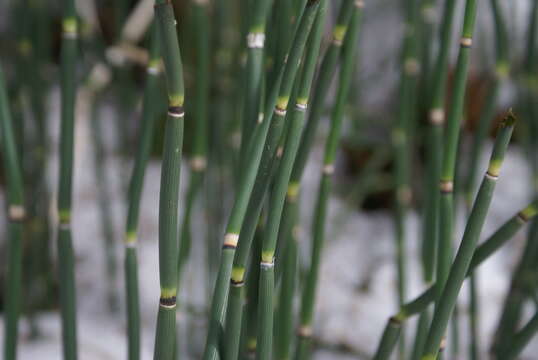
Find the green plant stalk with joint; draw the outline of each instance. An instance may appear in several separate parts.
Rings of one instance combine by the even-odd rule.
[[[127,218],[125,234],[125,252],[124,265],[127,303],[128,355],[128,360],[138,360],[140,356],[140,312],[138,278],[137,244],[138,240],[137,235],[141,196],[143,187],[146,166],[149,158],[154,135],[156,116],[156,110],[154,104],[154,97],[158,90],[158,85],[161,63],[157,25],[153,23],[149,43],[149,60],[146,70],[146,82],[144,90],[139,144],[136,151],[134,164],[129,185]]]
[[[474,253],[466,276],[470,276],[477,267],[479,266],[508,241],[527,223],[538,214],[538,201],[534,201],[520,211],[505,223],[493,234],[480,245]],[[404,322],[409,318],[416,314],[424,311],[436,298],[436,285],[433,284],[414,299],[401,306],[397,314],[391,317],[389,321],[394,324],[385,328],[385,331],[396,332],[397,324]],[[397,342],[397,337],[395,338],[384,333],[382,339],[387,338],[395,340],[392,342],[382,340],[378,346],[374,359],[377,360],[387,359],[392,352]]]
[[[359,30],[361,24],[364,2],[355,0],[342,54],[342,65],[340,70],[339,83],[335,105],[333,109],[330,128],[325,147],[322,173],[313,220],[312,230],[313,238],[310,268],[306,276],[304,287],[302,291],[298,335],[298,341],[295,356],[295,360],[301,360],[309,358],[315,300],[321,257],[325,235],[325,228],[328,202],[332,181],[332,175],[334,171],[334,163],[338,146],[345,108],[348,97],[352,79],[358,45]]]
[[[247,147],[249,154],[245,169],[241,170],[242,176],[226,228],[220,263],[212,299],[208,332],[203,360],[213,360],[218,357],[219,339],[219,333],[224,320],[229,287],[232,274],[232,267],[239,238],[239,230],[243,233],[243,224],[247,210],[247,206],[258,206],[255,202],[261,202],[266,191],[268,184],[277,146],[281,137],[286,112],[292,88],[307,38],[313,23],[319,0],[308,1],[300,19],[298,30],[295,35],[287,61],[280,70],[266,101],[263,122],[257,126]],[[249,209],[249,223],[253,219],[255,229],[259,215],[253,218]],[[248,254],[250,245],[245,247],[244,251]],[[251,241],[254,231],[252,231],[249,242]]]
[[[427,360],[436,358],[451,314],[456,303],[459,292],[470,267],[479,237],[488,212],[494,190],[512,133],[515,121],[514,115],[510,111],[499,128],[487,171],[481,185],[466,225],[463,237],[450,271],[445,285],[434,312],[422,359]],[[466,12],[467,17],[473,15],[476,4],[468,4],[467,11],[471,5],[471,13]],[[470,34],[464,31],[464,39]]]
[[[154,352],[154,360],[169,360],[173,359],[176,337],[176,312],[178,248],[178,204],[184,121],[184,89],[182,63],[176,29],[176,22],[172,4],[166,0],[155,0],[155,12],[166,78],[168,97],[168,114],[165,127],[159,201],[159,258],[160,296]]]
[[[5,328],[4,339],[4,360],[15,360],[17,356],[18,323],[20,311],[22,290],[22,247],[23,221],[25,220],[24,193],[20,162],[16,142],[3,72],[0,67],[0,140],[4,170],[7,182],[7,193],[8,223],[7,227],[8,237],[8,247],[7,270],[5,283],[4,314],[4,324]]]
[[[75,260],[71,234],[71,220],[74,138],[76,83],[76,70],[78,23],[75,8],[74,0],[65,0],[64,5],[64,12],[62,24],[61,65],[61,120],[60,143],[60,171],[57,208],[59,221],[58,230],[58,268],[60,283],[59,291],[62,322],[63,356],[65,360],[75,360],[77,356],[77,334],[76,311],[75,278],[74,272]]]

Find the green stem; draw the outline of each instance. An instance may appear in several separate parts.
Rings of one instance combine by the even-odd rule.
[[[336,103],[333,109],[329,134],[325,146],[323,167],[315,210],[312,232],[313,238],[310,268],[306,276],[302,296],[298,334],[298,343],[295,358],[300,360],[308,358],[312,332],[312,325],[316,292],[320,267],[322,249],[325,238],[325,229],[328,201],[331,188],[332,175],[334,171],[334,163],[338,146],[345,108],[352,79],[358,45],[359,28],[361,23],[364,2],[355,0],[349,25],[349,31],[345,38],[344,48],[342,54],[342,64],[339,75],[339,84]]]
[[[138,279],[137,242],[137,235],[141,196],[144,180],[146,166],[149,158],[154,135],[156,116],[156,111],[153,98],[158,91],[158,76],[160,72],[160,66],[159,43],[157,25],[153,24],[151,32],[150,45],[150,58],[146,71],[146,82],[143,97],[142,114],[139,143],[136,151],[134,165],[131,176],[128,194],[128,204],[125,241],[125,252],[124,265],[127,300],[128,355],[128,360],[138,360],[140,356],[140,313]]]
[[[243,224],[247,210],[247,204],[251,208],[260,206],[268,185],[278,143],[281,137],[285,117],[292,88],[306,41],[314,20],[319,0],[313,0],[306,5],[296,34],[287,61],[279,71],[278,77],[269,93],[265,107],[263,122],[255,130],[248,146],[249,157],[245,169],[242,169],[242,175],[232,210],[227,224],[220,264],[212,300],[208,333],[203,360],[214,360],[218,356],[219,334],[224,319],[230,280],[236,281],[235,276],[232,280],[232,265],[239,237],[239,229],[243,235]],[[255,224],[258,220],[259,214],[255,214],[249,210],[245,223]],[[253,234],[253,230],[245,239],[249,239],[243,247],[243,251],[248,255]],[[246,259],[246,256],[240,258]]]
[[[422,359],[427,360],[436,358],[451,314],[455,306],[459,292],[470,267],[472,259],[491,201],[495,186],[509,141],[513,130],[515,119],[511,111],[502,123],[493,149],[487,173],[484,177],[466,225],[462,240],[441,295],[436,306],[425,346],[425,350]],[[468,4],[464,29],[464,38],[470,38],[468,16],[474,16],[475,4]]]
[[[25,211],[23,193],[23,182],[20,164],[6,88],[3,71],[0,67],[0,137],[4,171],[7,182],[8,228],[8,247],[7,270],[5,285],[5,303],[4,312],[5,316],[4,359],[9,360],[15,360],[17,355],[18,321],[19,317],[22,291],[22,242],[23,222],[25,218]]]
[[[159,250],[160,302],[157,320],[154,360],[173,359],[176,337],[175,317],[176,311],[178,248],[178,203],[184,120],[184,90],[182,65],[176,29],[176,22],[172,4],[164,0],[155,0],[155,12],[165,68],[168,96],[168,116],[166,121],[164,139],[159,200]]]
[[[57,206],[59,219],[58,240],[58,268],[60,280],[60,303],[62,319],[63,355],[65,360],[75,360],[77,356],[76,300],[74,267],[75,260],[71,236],[71,209],[73,166],[76,82],[76,68],[78,23],[75,11],[75,5],[73,0],[66,0],[64,4],[64,12],[62,26],[61,71],[61,121],[60,144],[60,174]]]

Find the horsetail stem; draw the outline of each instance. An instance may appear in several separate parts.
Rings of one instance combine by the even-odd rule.
[[[527,344],[530,342],[538,330],[538,311],[512,338],[509,345],[505,351],[498,356],[498,360],[512,360],[516,358]]]
[[[422,258],[424,266],[424,278],[427,283],[431,283],[435,278],[434,273],[443,280],[446,270],[450,252],[446,251],[447,244],[441,241],[441,237],[439,232],[440,198],[438,187],[438,181],[441,175],[442,151],[442,127],[445,122],[444,98],[452,33],[453,22],[456,0],[446,0],[444,4],[442,21],[439,35],[440,45],[438,54],[433,68],[430,92],[432,96],[429,102],[428,117],[429,117],[427,143],[427,166],[429,183],[428,183],[424,213],[424,229],[422,249]]]
[[[469,163],[469,171],[465,180],[464,189],[464,195],[468,207],[471,206],[472,198],[475,191],[478,164],[482,149],[483,142],[486,137],[492,121],[499,91],[508,74],[508,63],[507,40],[506,27],[504,21],[500,12],[497,0],[491,0],[490,3],[492,9],[495,27],[496,49],[495,74],[491,84],[488,88],[488,93],[479,120],[478,125],[471,148]],[[470,284],[470,306],[469,323],[471,340],[469,349],[470,359],[475,360],[479,358],[479,320],[478,313],[479,309],[477,289],[477,279],[475,275],[471,275]]]
[[[395,190],[394,194],[395,210],[395,255],[397,267],[397,289],[399,306],[405,302],[407,283],[406,240],[405,236],[406,230],[405,223],[412,196],[410,180],[412,149],[412,133],[415,119],[417,80],[420,65],[418,61],[417,46],[417,0],[408,0],[406,6],[405,24],[406,29],[403,41],[400,87],[400,99],[398,115],[393,131],[392,137],[395,163],[394,175],[395,179]],[[402,357],[405,350],[404,335],[400,344],[400,353]]]
[[[277,116],[273,118],[265,146],[272,154],[268,151],[263,154],[254,186],[248,206],[247,215],[241,229],[238,248],[234,258],[230,282],[230,290],[235,293],[228,305],[228,315],[225,334],[226,342],[226,355],[232,357],[236,356],[238,350],[241,318],[242,313],[240,309],[242,301],[242,292],[239,288],[243,286],[246,260],[248,255],[262,206],[262,200],[268,187],[272,172],[276,165],[275,156],[277,145],[281,138],[283,123],[287,117],[285,114],[280,114],[275,110]],[[317,20],[316,24],[312,26],[319,5],[315,4],[306,8],[297,32],[303,47],[309,32],[314,38],[310,41],[312,45],[308,47],[305,57],[306,61],[304,68],[308,72],[303,74],[301,82],[302,86],[299,92],[298,99],[308,97],[308,88],[312,79],[315,66],[317,62],[317,54],[321,37],[319,28],[321,27],[324,20]],[[301,114],[296,114],[299,107],[296,106],[292,113],[285,145],[293,139],[298,137],[302,128]],[[288,154],[284,153],[281,163],[290,162],[290,168],[296,152],[291,148]],[[291,90],[290,84],[283,84],[285,96],[278,97],[281,99],[288,98]],[[303,54],[291,51],[290,60],[292,64]],[[281,106],[285,109],[288,105],[283,103],[279,105],[277,100],[277,107]],[[277,176],[277,181],[283,176],[280,169]],[[268,222],[274,229],[274,219]]]
[[[58,230],[58,267],[60,282],[59,290],[62,321],[63,355],[65,360],[73,360],[77,358],[77,334],[76,311],[75,278],[74,271],[75,261],[71,235],[71,214],[73,167],[74,141],[76,82],[76,68],[78,25],[76,16],[74,0],[65,0],[64,5],[64,11],[62,25],[61,65],[61,121],[60,144],[60,171],[57,208],[59,221]]]
[[[224,319],[229,284],[232,273],[232,265],[239,236],[239,229],[243,234],[243,225],[247,205],[257,207],[257,202],[261,202],[268,185],[273,162],[277,146],[281,136],[283,124],[290,95],[304,47],[314,19],[319,0],[308,1],[303,13],[287,61],[280,70],[267,99],[265,106],[264,118],[262,124],[256,128],[248,146],[249,156],[241,180],[238,192],[227,224],[221,260],[212,300],[208,333],[203,359],[212,360],[216,358],[218,351],[219,329]],[[259,215],[255,215],[249,211],[249,218],[244,222],[257,223]],[[244,251],[248,254],[251,240],[253,235],[253,230]]]
[[[252,4],[252,11],[247,38],[247,46],[246,77],[243,98],[242,124],[240,158],[240,170],[244,167],[244,163],[247,159],[248,153],[245,147],[249,144],[249,140],[258,121],[258,115],[260,111],[260,102],[262,95],[263,59],[266,34],[265,30],[271,3],[269,0],[259,0]]]
[[[273,327],[274,316],[273,312],[274,284],[274,263],[275,249],[278,237],[280,223],[291,172],[298,148],[305,117],[311,85],[317,61],[326,16],[327,2],[323,0],[319,4],[313,5],[312,16],[315,16],[315,21],[309,37],[309,45],[305,55],[305,61],[302,76],[298,84],[296,102],[291,114],[283,153],[276,176],[269,203],[268,218],[263,237],[260,267],[259,320],[259,328],[257,342],[257,358],[268,360],[272,358],[273,342]],[[310,14],[305,13],[305,18]]]
[[[275,329],[275,354],[277,359],[285,360],[291,358],[291,345],[293,340],[294,322],[295,318],[293,313],[294,307],[294,301],[297,284],[298,250],[299,225],[297,224],[298,220],[298,209],[296,206],[292,215],[292,226],[289,234],[279,234],[279,237],[284,236],[289,237],[289,243],[282,261],[282,272],[283,276],[280,290]],[[282,232],[282,223],[280,227]]]
[[[331,118],[331,125],[325,147],[323,165],[314,217],[312,232],[313,236],[312,250],[310,268],[307,274],[301,300],[300,321],[299,325],[297,350],[294,359],[301,360],[308,358],[315,301],[315,296],[321,259],[321,254],[324,242],[326,217],[332,177],[334,170],[334,162],[340,136],[346,102],[348,98],[355,62],[355,58],[358,46],[358,39],[364,3],[360,1],[355,1],[342,54],[342,65],[339,76],[339,84],[336,101]]]
[[[7,177],[8,233],[8,247],[7,270],[5,286],[5,316],[4,359],[9,360],[15,360],[17,356],[18,321],[19,317],[22,291],[22,242],[23,222],[27,213],[24,206],[23,181],[11,115],[3,72],[0,67],[0,132],[4,171]]]
[[[165,127],[159,201],[159,269],[161,293],[158,312],[154,359],[173,359],[176,335],[175,326],[177,281],[178,247],[178,202],[184,119],[184,90],[182,65],[176,29],[176,22],[171,2],[164,0],[155,0],[155,9],[166,77],[168,96],[168,115]]]
[[[137,242],[137,235],[141,196],[145,175],[145,171],[149,157],[154,135],[156,112],[154,101],[155,94],[158,90],[158,79],[161,69],[159,50],[158,26],[153,23],[149,43],[150,52],[148,64],[146,68],[146,82],[143,97],[142,114],[139,145],[137,149],[128,192],[128,206],[125,239],[125,257],[124,262],[126,290],[128,339],[128,360],[136,360],[140,359],[140,313],[138,279]]]
[[[516,332],[522,315],[523,304],[526,297],[525,282],[526,274],[533,270],[534,266],[534,260],[538,251],[538,222],[534,219],[527,234],[526,243],[509,285],[509,291],[504,300],[500,317],[491,348],[491,353],[499,355],[509,348]]]
[[[299,192],[301,180],[310,151],[314,141],[319,122],[323,114],[325,102],[330,85],[338,60],[342,44],[348,29],[349,21],[351,16],[354,0],[344,0],[339,11],[338,17],[332,31],[332,39],[323,57],[313,91],[307,122],[303,131],[299,147],[293,167],[282,217],[284,221],[282,225],[282,233],[289,233],[291,224],[287,221],[291,218],[289,214],[293,212],[292,208],[297,206],[296,202],[296,198]],[[285,251],[286,244],[278,241],[276,251],[276,258],[279,259],[279,254]],[[278,260],[276,265],[277,279],[280,273]]]
[[[425,346],[425,350],[422,359],[436,359],[440,344],[463,282],[469,269],[476,246],[479,237],[490,205],[493,192],[500,170],[513,130],[515,119],[514,115],[510,111],[501,125],[491,156],[488,169],[484,177],[468,220],[462,240],[441,295],[433,315],[432,323]],[[469,19],[464,24],[464,35],[466,39],[470,38]],[[475,10],[476,4],[468,4],[467,9]],[[473,13],[467,13],[466,18],[473,15]]]
[[[493,234],[480,245],[476,248],[471,261],[466,276],[470,276],[474,270],[514,236],[523,226],[538,214],[538,201],[534,201],[520,211],[506,222]],[[436,284],[433,284],[414,299],[401,306],[397,314],[392,317],[402,322],[410,317],[424,311],[436,299]],[[396,344],[396,340],[392,345],[391,351]],[[386,353],[388,357],[391,353]],[[381,351],[378,346],[378,352]]]
[[[192,156],[190,160],[190,170],[189,183],[184,208],[185,207],[181,229],[180,245],[178,263],[178,281],[181,281],[181,273],[182,267],[186,262],[190,254],[191,242],[191,232],[192,212],[196,198],[201,189],[207,166],[207,151],[208,145],[207,136],[208,132],[207,125],[207,108],[209,92],[209,63],[210,55],[208,9],[208,2],[204,1],[197,1],[193,2],[193,9],[194,31],[196,35],[195,42],[196,61],[195,74],[196,82],[193,97],[192,96],[194,108],[192,116],[194,123],[194,138],[192,147]]]

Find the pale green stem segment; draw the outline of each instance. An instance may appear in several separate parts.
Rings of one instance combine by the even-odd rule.
[[[476,247],[489,207],[502,162],[512,134],[515,118],[510,111],[501,125],[493,150],[487,171],[481,185],[469,217],[461,243],[451,268],[446,282],[434,312],[422,359],[424,360],[436,358],[451,314],[455,306],[459,292],[470,267]],[[469,34],[465,30],[464,26],[464,34]]]
[[[154,352],[154,360],[171,360],[174,356],[176,336],[176,308],[178,249],[178,204],[184,121],[184,95],[183,72],[176,27],[176,21],[172,4],[165,0],[156,0],[155,5],[155,11],[166,77],[168,97],[168,114],[165,127],[159,201],[159,271],[161,292],[160,296]]]
[[[325,238],[325,228],[329,196],[332,183],[332,175],[334,171],[334,162],[340,138],[340,134],[344,116],[345,105],[347,101],[352,79],[358,45],[358,39],[364,5],[362,1],[356,1],[353,8],[351,18],[342,53],[342,65],[340,70],[339,83],[336,103],[333,109],[329,134],[325,146],[322,174],[319,187],[312,228],[313,240],[311,254],[310,268],[307,274],[301,298],[301,306],[298,332],[298,342],[294,359],[301,360],[309,358],[315,302],[315,296],[318,282],[322,251]]]
[[[5,284],[4,323],[5,328],[4,341],[4,360],[15,360],[17,356],[18,322],[19,317],[22,291],[22,248],[23,222],[26,216],[26,211],[24,205],[23,182],[20,164],[6,88],[3,71],[0,67],[0,142],[3,159],[3,167],[7,182],[8,228],[7,226],[8,246],[7,271]]]
[[[144,88],[140,137],[135,157],[134,165],[129,186],[127,218],[125,241],[125,256],[124,260],[127,310],[128,360],[140,360],[140,313],[138,279],[137,242],[137,234],[141,195],[144,182],[145,170],[150,154],[154,134],[156,117],[155,100],[155,95],[158,91],[159,75],[161,71],[161,61],[159,53],[159,42],[157,25],[153,23],[149,43],[150,58],[146,70],[146,84]]]

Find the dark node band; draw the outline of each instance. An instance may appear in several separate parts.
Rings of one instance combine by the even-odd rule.
[[[396,316],[392,316],[389,320],[389,323],[396,326],[401,326],[402,321],[397,317]]]
[[[171,106],[169,107],[168,108],[168,112],[171,116],[176,117],[182,117],[184,114],[184,108],[181,106]]]
[[[172,297],[165,298],[161,297],[160,300],[160,305],[167,306],[172,306],[176,305],[176,296],[174,296]]]
[[[231,279],[230,282],[232,286],[237,287],[242,287],[244,285],[244,281],[242,280],[237,280]]]
[[[224,244],[222,247],[223,251],[225,249],[236,249],[237,246],[236,245],[228,244]]]

